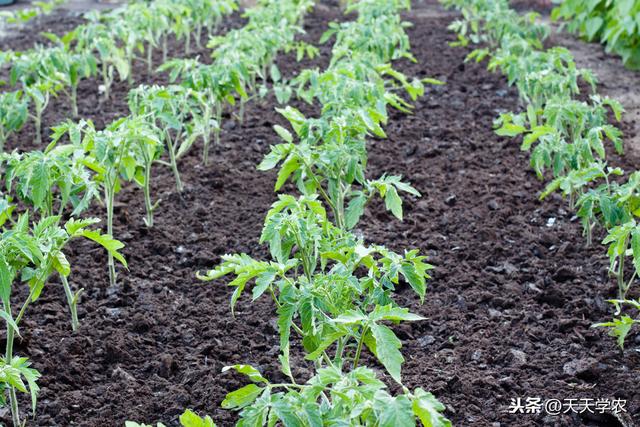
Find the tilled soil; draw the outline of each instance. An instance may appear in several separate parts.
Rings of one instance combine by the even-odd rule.
[[[544,399],[625,398],[630,420],[640,421],[640,393],[637,388],[640,340],[632,335],[622,353],[604,331],[589,326],[612,315],[606,299],[615,296],[615,285],[608,275],[604,247],[585,249],[580,226],[559,196],[539,203],[536,196],[543,185],[529,169],[527,154],[519,152],[519,142],[496,137],[490,128],[499,112],[518,108],[517,95],[500,75],[487,73],[483,64],[464,63],[467,50],[447,46],[456,37],[445,29],[454,16],[430,0],[416,3],[406,18],[415,24],[409,31],[418,63],[400,62],[397,67],[411,75],[440,78],[447,84],[429,88],[411,116],[393,112],[387,131],[389,139],[371,141],[369,175],[401,174],[423,194],[422,198],[405,200],[405,222],[396,221],[379,203],[370,206],[359,228],[368,241],[396,249],[421,248],[436,267],[423,306],[409,289],[399,289],[401,301],[428,320],[395,327],[404,344],[404,380],[408,386],[428,389],[447,405],[447,414],[456,426],[619,426],[612,418],[568,414],[559,416],[508,414],[511,398],[540,397]],[[218,408],[225,394],[244,383],[238,375],[220,372],[226,364],[249,363],[278,379],[278,345],[274,308],[267,298],[251,304],[246,297],[237,306],[235,319],[229,312],[230,289],[222,282],[200,283],[194,273],[214,266],[225,253],[245,252],[259,259],[267,253],[257,242],[265,213],[277,196],[273,193],[274,174],[257,171],[255,167],[277,138],[270,126],[282,122],[271,101],[250,103],[244,126],[227,121],[219,150],[209,168],[201,166],[197,149],[180,162],[186,189],[177,195],[170,170],[157,166],[152,190],[162,199],[154,228],[145,229],[142,191],[129,185],[118,196],[115,236],[125,242],[130,271],[120,271],[117,288],[109,288],[104,253],[91,244],[79,243],[72,250],[72,286],[86,288],[80,308],[81,329],[71,334],[62,287],[54,279],[38,302],[31,307],[21,329],[24,338],[16,353],[30,357],[42,375],[37,417],[27,424],[37,426],[122,426],[126,419],[175,425],[184,407],[211,414],[221,426],[232,425],[236,415]],[[80,116],[94,119],[99,126],[126,113],[126,84],[117,84],[111,103],[100,104],[95,81],[81,84]],[[317,41],[330,20],[341,18],[337,9],[320,5],[306,21],[307,40]],[[46,112],[47,127],[64,120],[67,113],[61,98]],[[27,126],[11,146],[31,150],[33,129]],[[279,61],[285,75],[294,75],[299,66],[288,56]],[[320,60],[304,62],[301,66],[326,66],[330,47],[323,47]],[[614,160],[627,168],[639,159],[629,157]],[[293,374],[305,379],[309,371],[301,363]],[[103,217],[103,208],[97,204],[90,213]],[[314,110],[294,102],[309,114]],[[162,83],[167,79],[161,75],[153,80]]]

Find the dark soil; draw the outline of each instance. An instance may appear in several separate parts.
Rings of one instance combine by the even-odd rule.
[[[402,373],[407,386],[427,388],[447,405],[447,414],[456,426],[616,426],[612,418],[508,414],[510,398],[623,398],[635,423],[640,420],[638,337],[631,336],[623,353],[603,330],[589,327],[612,314],[605,300],[615,295],[615,284],[608,278],[605,251],[601,246],[585,249],[580,226],[559,196],[540,203],[536,197],[543,185],[529,169],[527,153],[520,153],[518,142],[494,136],[492,122],[499,112],[519,108],[516,94],[500,75],[488,73],[482,64],[464,63],[466,50],[447,46],[456,37],[445,29],[453,16],[431,1],[417,2],[407,18],[415,24],[409,31],[418,64],[398,63],[399,68],[408,74],[443,79],[447,85],[432,87],[416,104],[415,115],[393,113],[387,131],[390,138],[371,142],[369,175],[402,174],[424,197],[405,201],[405,222],[396,221],[378,203],[370,207],[359,229],[369,241],[398,249],[420,247],[436,266],[424,306],[408,288],[400,290],[401,301],[429,320],[396,327],[407,360]],[[266,250],[257,244],[264,216],[276,196],[273,192],[274,175],[257,171],[254,167],[277,139],[270,126],[282,122],[271,102],[250,104],[244,126],[227,121],[219,154],[207,169],[200,164],[198,149],[189,154],[180,165],[187,188],[178,196],[169,169],[157,167],[153,192],[162,199],[153,230],[145,229],[142,191],[130,185],[119,194],[115,221],[117,238],[125,241],[130,270],[120,272],[117,289],[109,288],[104,253],[88,243],[74,246],[71,285],[86,288],[80,308],[81,330],[71,334],[62,287],[54,280],[26,315],[16,353],[30,357],[42,376],[37,416],[29,426],[122,426],[126,419],[174,425],[184,407],[212,415],[221,426],[231,425],[236,415],[218,408],[225,394],[243,384],[239,375],[220,372],[224,365],[249,362],[274,378],[279,377],[274,309],[269,300],[240,300],[233,319],[228,308],[231,290],[221,282],[204,284],[195,279],[195,272],[215,266],[222,254],[241,252],[264,258]],[[111,103],[99,104],[95,81],[82,83],[80,116],[93,119],[99,126],[126,113],[126,85],[118,84]],[[321,6],[306,20],[309,41],[316,41],[338,11]],[[66,118],[65,100],[59,99],[48,110],[45,123],[50,126]],[[32,150],[33,129],[26,127],[12,146]],[[289,56],[279,62],[286,76],[300,68]],[[329,52],[325,46],[320,60],[302,65],[325,67]],[[303,379],[308,373],[302,364],[293,373]],[[637,164],[638,158],[625,158],[620,165]],[[97,204],[91,214],[105,216]]]

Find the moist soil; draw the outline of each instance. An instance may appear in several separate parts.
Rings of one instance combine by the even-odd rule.
[[[422,387],[433,392],[447,407],[446,414],[456,426],[629,426],[640,421],[640,393],[637,389],[640,339],[632,334],[623,353],[605,331],[590,326],[611,317],[612,309],[604,300],[615,296],[615,282],[608,276],[606,250],[598,244],[586,250],[579,223],[560,197],[537,201],[544,184],[537,180],[517,142],[494,135],[491,122],[501,112],[520,108],[517,96],[500,75],[487,72],[484,65],[464,62],[468,50],[447,45],[456,38],[446,27],[457,14],[445,11],[432,0],[416,3],[406,18],[415,25],[408,30],[418,62],[399,61],[396,66],[409,75],[439,78],[447,84],[429,87],[426,95],[416,102],[413,116],[392,112],[385,140],[371,140],[368,173],[373,178],[385,173],[402,175],[422,193],[422,198],[406,198],[403,223],[389,215],[380,202],[369,207],[357,230],[371,243],[384,244],[397,251],[419,247],[436,267],[423,305],[408,287],[400,286],[398,300],[428,320],[395,327],[404,345],[403,379],[409,388]],[[233,317],[228,306],[232,291],[223,281],[201,283],[194,272],[214,267],[225,253],[243,252],[262,259],[267,251],[257,243],[264,217],[275,197],[275,174],[256,171],[256,165],[277,139],[271,125],[285,123],[274,111],[275,100],[250,102],[244,125],[228,119],[211,165],[203,167],[197,148],[180,162],[185,191],[176,194],[171,171],[159,165],[154,171],[153,192],[161,200],[152,230],[145,228],[142,190],[130,184],[116,197],[115,236],[124,242],[129,271],[120,269],[117,287],[109,288],[105,253],[89,243],[79,242],[69,251],[73,267],[70,283],[85,290],[79,309],[81,328],[72,334],[62,286],[55,278],[25,316],[16,352],[29,357],[42,375],[37,413],[28,426],[122,426],[126,419],[175,425],[184,407],[212,415],[220,426],[232,425],[237,415],[218,408],[226,393],[244,384],[240,375],[220,372],[224,365],[250,363],[275,380],[281,377],[277,365],[278,343],[274,308],[270,300],[242,298]],[[539,397],[543,399],[618,398],[627,400],[625,424],[605,416],[567,414],[558,416],[507,413],[511,398]],[[111,102],[100,102],[96,81],[83,81],[80,90],[80,116],[93,119],[98,127],[126,114],[127,84],[116,83]],[[305,22],[307,41],[316,42],[331,20],[343,19],[335,5],[320,4]],[[39,31],[65,32],[77,18],[63,19],[57,14],[19,35],[20,47],[40,41]],[[319,59],[298,64],[288,55],[279,60],[284,75],[293,76],[302,67],[326,67],[331,47],[324,46]],[[68,118],[66,99],[54,99],[44,118],[47,128]],[[11,141],[11,149],[35,149],[31,124]],[[136,70],[139,83],[167,83],[165,75],[146,77],[144,63]],[[638,160],[633,153],[622,159],[612,155],[610,161],[631,170]],[[296,353],[294,374],[303,381],[311,372]],[[104,207],[96,203],[89,214],[104,217]],[[318,112],[293,100],[307,115]],[[14,305],[27,295],[24,289],[19,290]],[[241,18],[232,17],[229,26],[241,25]],[[15,40],[2,42],[2,48],[12,47]],[[633,124],[624,122],[621,127],[628,132]],[[180,56],[181,43],[171,49]],[[205,60],[207,50],[195,50]]]

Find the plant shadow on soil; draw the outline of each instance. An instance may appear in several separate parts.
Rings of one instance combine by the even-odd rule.
[[[612,314],[605,300],[614,296],[615,286],[607,275],[607,260],[602,246],[585,249],[580,226],[559,196],[539,203],[536,195],[543,186],[529,168],[527,155],[519,151],[518,142],[496,137],[491,122],[500,112],[519,108],[516,94],[500,75],[487,73],[484,64],[464,63],[467,50],[447,46],[456,37],[445,28],[455,15],[444,11],[432,0],[414,2],[414,10],[405,17],[415,25],[408,30],[418,63],[400,62],[397,67],[409,75],[440,78],[446,85],[429,87],[411,115],[392,113],[387,130],[389,139],[371,141],[369,175],[401,174],[423,194],[422,198],[405,200],[405,219],[401,223],[388,214],[380,202],[370,206],[358,229],[369,242],[384,244],[397,251],[419,247],[436,267],[423,306],[409,289],[400,285],[398,299],[428,320],[395,327],[404,345],[403,379],[408,386],[428,389],[447,405],[447,416],[458,426],[617,426],[608,420],[570,415],[551,417],[507,414],[510,398],[626,398],[628,411],[638,421],[640,394],[637,388],[639,341],[632,336],[623,354],[603,330],[589,328]],[[281,377],[277,364],[278,342],[273,305],[266,298],[253,303],[242,297],[233,318],[228,307],[231,290],[223,282],[199,283],[194,272],[213,267],[224,253],[245,252],[255,257],[266,258],[266,249],[257,244],[264,216],[274,199],[274,174],[257,171],[255,167],[277,138],[271,127],[285,121],[274,112],[274,100],[250,102],[244,126],[228,120],[222,135],[222,143],[208,168],[202,166],[197,148],[180,162],[186,189],[178,196],[170,170],[159,165],[154,171],[153,192],[162,200],[153,229],[145,229],[142,191],[129,185],[117,197],[115,237],[123,240],[130,270],[120,272],[116,289],[109,289],[104,252],[82,242],[71,249],[72,286],[86,288],[79,310],[82,328],[72,335],[62,288],[55,278],[26,316],[17,353],[29,356],[42,375],[37,417],[27,423],[36,426],[123,426],[125,419],[174,425],[184,407],[212,415],[220,426],[233,425],[235,414],[218,408],[226,393],[244,384],[240,375],[220,372],[223,365],[250,363],[275,380]],[[97,81],[83,81],[80,90],[80,116],[93,119],[98,127],[126,113],[127,84],[116,84],[112,103],[98,103]],[[330,20],[341,19],[336,8],[320,6],[306,19],[307,41],[317,42]],[[288,55],[278,61],[285,75],[293,76],[302,66],[326,67],[331,47],[324,46],[319,59],[298,64]],[[52,17],[21,37],[21,47],[32,45],[42,30],[63,32],[70,23]],[[64,99],[55,99],[45,114],[45,125],[52,126],[69,116]],[[11,148],[34,149],[31,124],[11,142]],[[294,374],[303,380],[311,373],[296,353]],[[104,217],[103,208],[96,203],[89,214]],[[638,158],[612,158],[624,167]],[[306,114],[318,114],[314,109],[294,101]],[[166,76],[153,76],[153,83],[166,84]],[[138,76],[145,76],[143,64],[138,65]],[[230,24],[240,26],[240,18],[233,17]]]

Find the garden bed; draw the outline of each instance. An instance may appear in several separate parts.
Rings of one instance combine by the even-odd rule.
[[[372,141],[369,150],[369,175],[402,174],[424,197],[405,201],[405,222],[398,222],[380,206],[370,206],[357,231],[372,243],[383,243],[392,249],[421,248],[436,267],[422,306],[407,289],[400,290],[400,301],[428,320],[401,325],[395,329],[403,342],[405,385],[429,390],[448,406],[446,414],[456,426],[622,426],[612,418],[571,414],[552,417],[506,413],[512,397],[627,399],[628,418],[640,422],[640,392],[637,388],[640,340],[630,337],[623,353],[605,331],[589,327],[610,317],[611,307],[604,300],[615,296],[615,284],[607,276],[608,259],[599,245],[585,250],[580,224],[558,196],[539,203],[536,195],[543,188],[515,141],[494,135],[491,122],[501,112],[519,109],[517,95],[500,75],[487,72],[484,64],[465,63],[466,49],[447,46],[456,37],[446,29],[456,14],[444,11],[435,1],[416,2],[405,18],[415,25],[408,31],[418,63],[400,62],[397,67],[406,74],[443,80],[446,85],[429,87],[426,95],[415,102],[415,115],[392,113],[387,129],[388,139]],[[232,318],[228,307],[232,291],[221,282],[201,283],[194,273],[216,265],[224,253],[243,253],[263,257],[267,249],[257,244],[265,213],[276,198],[273,188],[274,177],[255,168],[277,139],[271,125],[285,123],[274,110],[275,100],[249,102],[244,126],[228,121],[222,134],[222,146],[208,167],[201,165],[197,149],[181,160],[185,192],[177,194],[169,168],[155,168],[154,190],[162,200],[153,229],[145,228],[143,194],[133,187],[124,189],[116,205],[115,236],[123,241],[130,270],[120,272],[117,289],[110,288],[102,251],[83,244],[73,248],[71,284],[86,289],[79,309],[81,326],[77,334],[71,334],[62,286],[51,282],[34,309],[42,315],[24,318],[23,342],[18,342],[16,352],[30,357],[42,375],[37,418],[27,424],[42,426],[121,426],[127,419],[173,424],[185,407],[211,414],[219,425],[232,425],[234,413],[218,409],[225,394],[242,384],[236,375],[221,372],[222,366],[248,362],[277,380],[278,337],[273,304],[266,298],[251,304],[241,299]],[[113,87],[112,102],[101,105],[96,80],[82,81],[79,94],[79,116],[94,120],[98,127],[128,113],[126,98],[129,87],[122,82]],[[315,44],[331,20],[342,19],[338,7],[322,4],[306,19],[307,41]],[[45,20],[19,41],[0,42],[2,48],[25,48],[40,40],[39,31],[64,31],[65,21]],[[290,76],[313,64],[324,68],[331,53],[325,45],[318,60],[297,64],[291,55],[278,60],[282,73]],[[45,114],[44,124],[51,127],[69,117],[64,99],[57,99]],[[8,148],[33,149],[33,130],[30,122]],[[610,153],[611,162],[628,170],[640,160],[633,152],[621,159]],[[136,74],[139,83],[167,83],[166,76],[156,75],[148,79],[142,64]],[[294,351],[294,375],[304,380],[309,373]],[[103,208],[97,205],[89,212],[103,217]],[[312,114],[315,110],[293,101],[301,110]],[[632,131],[632,123],[623,123],[622,130]],[[240,25],[235,15],[227,25]],[[207,59],[207,49],[196,53]]]

